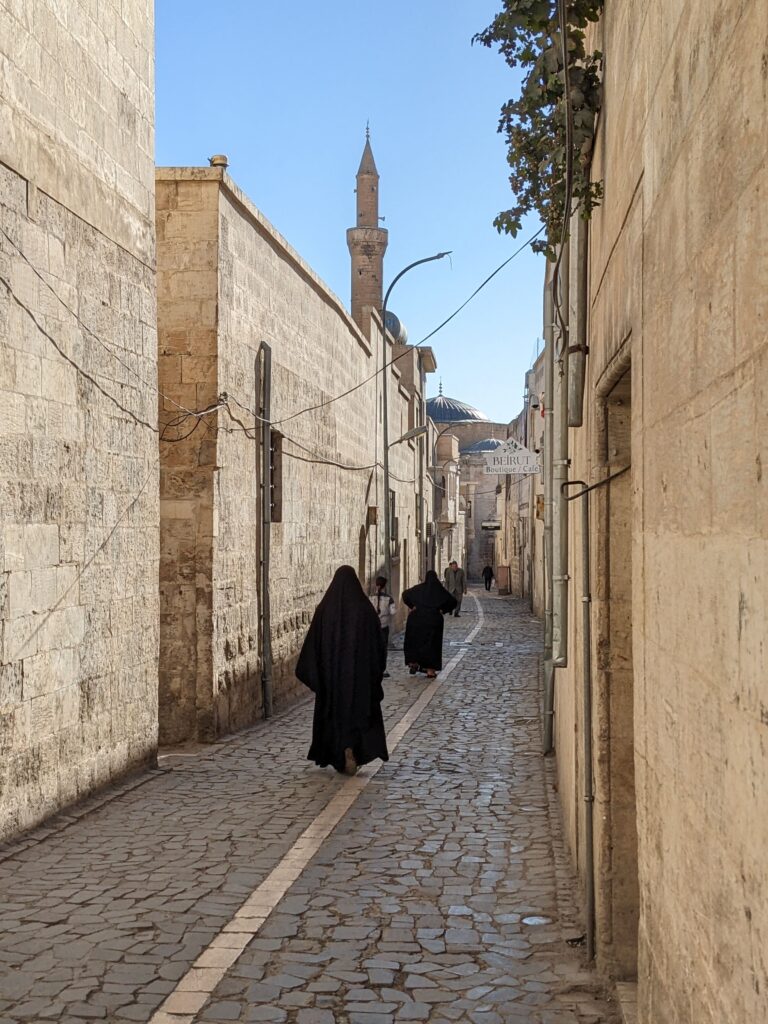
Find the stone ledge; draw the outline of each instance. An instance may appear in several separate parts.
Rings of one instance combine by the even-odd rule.
[[[616,992],[616,998],[621,1011],[623,1024],[637,1024],[638,1019],[637,1012],[637,982],[617,982],[615,986]]]

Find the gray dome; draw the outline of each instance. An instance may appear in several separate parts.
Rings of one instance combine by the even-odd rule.
[[[488,421],[488,417],[477,409],[461,401],[440,394],[433,398],[427,400],[426,406],[428,415],[437,423],[449,423],[463,420]]]
[[[462,448],[460,454],[464,455],[469,454],[475,454],[493,451],[504,444],[502,440],[491,438],[487,438],[478,441],[464,448]]]

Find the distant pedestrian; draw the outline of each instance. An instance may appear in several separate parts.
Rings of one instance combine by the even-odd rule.
[[[352,775],[359,767],[377,758],[389,760],[381,707],[383,692],[381,683],[386,659],[379,620],[352,567],[343,565],[338,570],[314,614],[297,663],[296,675],[315,695],[312,741],[307,757],[323,768],[331,764],[337,771]]]
[[[448,591],[456,600],[456,608],[453,613],[455,617],[459,617],[462,603],[463,596],[467,593],[466,577],[463,569],[459,567],[456,560],[452,560],[446,569],[444,574],[445,586]]]
[[[425,671],[428,678],[435,678],[442,665],[443,614],[451,612],[456,605],[456,600],[440,583],[436,573],[430,569],[422,583],[403,592],[403,601],[411,611],[407,618],[404,645],[404,657],[412,675],[420,670]]]
[[[490,565],[486,565],[483,569],[481,574],[484,581],[486,591],[490,591],[492,582],[494,578],[494,574],[493,569]]]
[[[386,591],[387,581],[386,577],[380,576],[375,580],[376,590],[371,597],[371,602],[379,618],[385,651],[385,670],[386,668],[386,652],[389,646],[390,627],[396,611],[395,601],[390,594]],[[383,677],[388,678],[389,674],[386,670]]]

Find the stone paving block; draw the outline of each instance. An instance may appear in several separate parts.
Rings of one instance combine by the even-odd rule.
[[[301,759],[310,729],[311,707],[297,708],[263,728],[236,735],[92,812],[0,865],[0,881],[14,897],[0,905],[0,990],[10,1005],[0,1009],[12,1021],[54,1019],[66,1024],[100,1018],[123,1024],[155,1016],[152,1024],[240,1021],[284,1024],[393,1024],[398,1021],[516,1023],[587,1024],[600,1011],[602,1024],[612,1021],[611,1008],[601,1003],[580,951],[566,946],[558,918],[557,875],[549,820],[546,768],[538,754],[538,661],[535,653],[539,624],[516,603],[482,595],[484,621],[478,638],[504,638],[504,650],[478,643],[467,650],[401,744],[321,844],[303,873],[275,873],[289,884],[270,917],[253,894],[327,803],[346,783],[333,772],[318,770]],[[391,661],[386,713],[390,726],[425,688]],[[463,638],[472,625],[446,620],[446,639]],[[523,925],[525,916],[549,918],[552,925]],[[170,803],[177,809],[172,822],[162,813]]]

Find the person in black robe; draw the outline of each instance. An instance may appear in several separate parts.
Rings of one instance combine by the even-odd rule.
[[[358,767],[378,758],[387,761],[388,755],[381,703],[383,696],[382,679],[386,664],[386,651],[382,642],[380,622],[352,567],[343,565],[338,570],[314,614],[296,666],[296,677],[315,694],[312,742],[307,757],[321,767],[332,765],[337,771],[354,774]]]
[[[402,601],[412,610],[407,618],[404,645],[404,658],[413,675],[420,669],[426,672],[428,678],[435,678],[436,672],[442,668],[443,615],[453,611],[457,604],[455,597],[441,584],[435,572],[431,570],[426,573],[424,582],[403,592]]]

